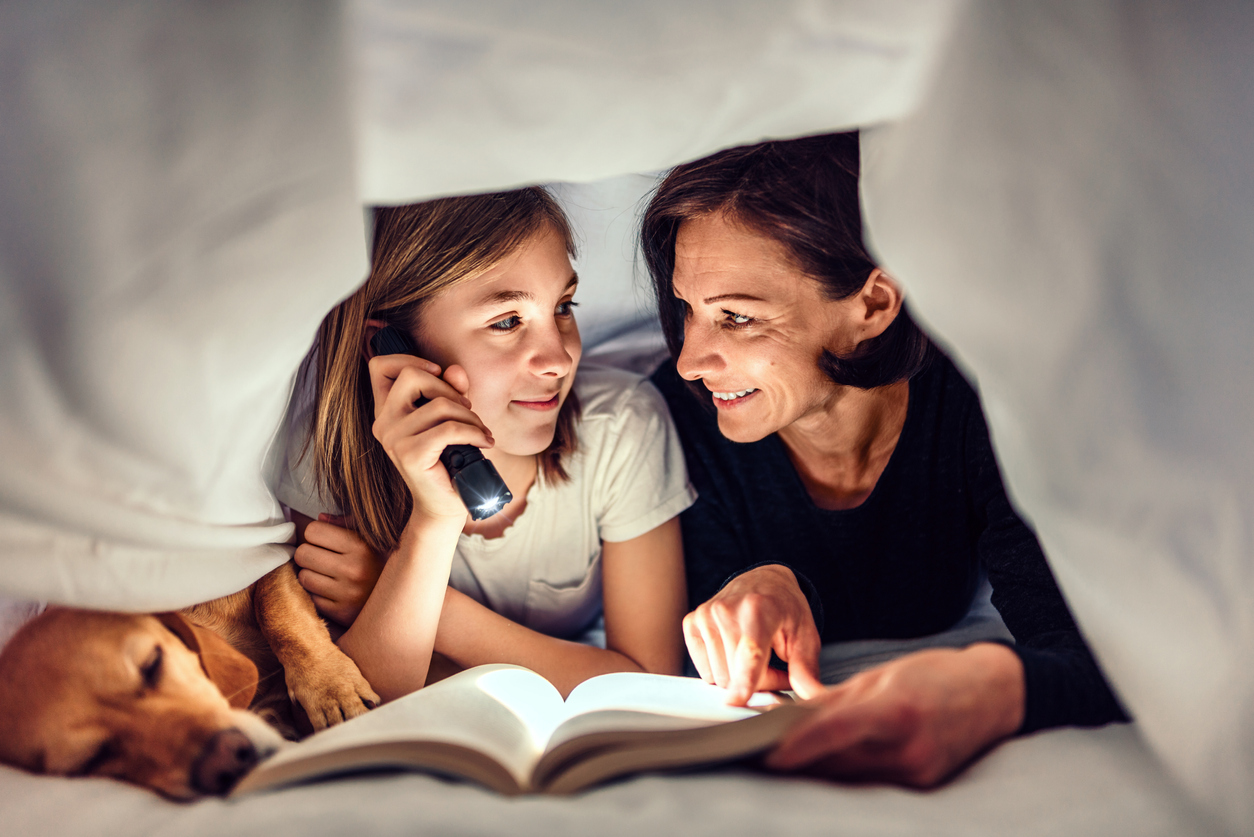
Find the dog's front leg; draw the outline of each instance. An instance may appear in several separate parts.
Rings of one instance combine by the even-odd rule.
[[[356,664],[335,645],[324,622],[318,615],[312,601],[297,579],[293,562],[289,561],[258,581],[254,589],[253,604],[257,622],[284,670],[288,692],[292,701],[304,709],[314,730],[319,730],[361,714],[380,703],[380,699],[361,674]]]

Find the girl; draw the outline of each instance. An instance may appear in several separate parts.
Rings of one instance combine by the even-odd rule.
[[[564,694],[587,677],[611,671],[679,672],[686,596],[677,515],[694,501],[676,435],[664,402],[649,383],[624,371],[590,368],[575,376],[582,350],[572,300],[578,281],[569,261],[575,249],[561,208],[540,188],[442,200],[376,211],[371,273],[363,286],[326,316],[316,340],[316,401],[293,445],[279,492],[304,534],[296,553],[302,582],[323,614],[347,627],[339,642],[384,700],[421,688],[434,650],[462,668],[495,661],[522,664],[549,678]],[[475,444],[497,468],[515,499],[491,519],[471,521],[438,456],[450,444]],[[409,332],[423,356],[375,355],[370,340],[386,324]],[[605,648],[573,642],[604,614]]]

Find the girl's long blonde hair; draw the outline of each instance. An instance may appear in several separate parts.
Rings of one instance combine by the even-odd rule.
[[[563,236],[568,254],[576,255],[569,223],[554,199],[542,188],[532,187],[501,193],[439,199],[406,206],[375,209],[371,270],[366,282],[325,317],[318,330],[312,361],[316,364],[316,413],[305,456],[312,453],[314,474],[321,491],[352,519],[361,537],[381,557],[393,552],[413,508],[408,487],[373,434],[374,404],[367,363],[362,351],[367,319],[377,319],[419,335],[423,305],[445,290],[480,277],[548,226]],[[559,412],[555,434],[550,447],[539,455],[539,478],[555,481],[568,479],[561,459],[576,448],[575,426],[581,409],[572,389]]]

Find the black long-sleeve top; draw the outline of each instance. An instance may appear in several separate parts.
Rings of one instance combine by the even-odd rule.
[[[937,352],[927,367],[910,381],[907,414],[897,446],[870,496],[856,508],[829,511],[815,506],[776,433],[751,444],[734,443],[720,434],[713,405],[693,393],[668,361],[651,378],[666,398],[684,446],[690,478],[700,497],[681,517],[691,608],[709,599],[733,576],[764,563],[777,563],[791,568],[809,597],[823,643],[874,638],[914,638],[951,628],[969,609],[983,565],[994,590],[992,600],[1013,636],[1025,673],[1026,703],[1022,733],[1060,725],[1095,725],[1127,719],[1078,630],[1031,529],[1019,518],[1006,496],[977,394],[948,359]]]

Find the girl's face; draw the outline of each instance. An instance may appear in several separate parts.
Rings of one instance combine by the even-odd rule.
[[[559,411],[571,390],[582,347],[572,308],[577,279],[559,232],[547,226],[480,278],[459,285],[433,298],[423,310],[420,332],[415,335],[426,357],[446,368],[457,363],[465,369],[469,380],[469,397],[473,410],[495,436],[495,451],[518,456],[531,456],[546,450],[552,441]]]

